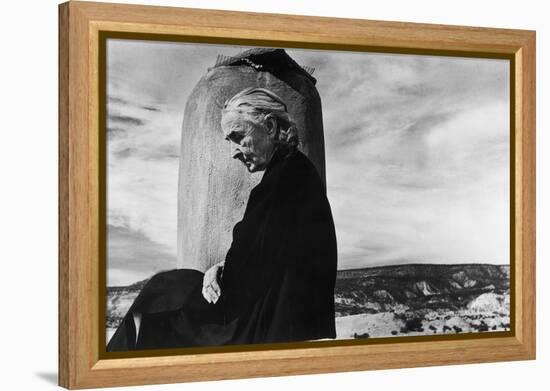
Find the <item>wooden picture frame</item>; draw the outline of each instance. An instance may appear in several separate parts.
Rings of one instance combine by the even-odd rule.
[[[267,14],[70,1],[59,6],[59,385],[70,389],[287,375],[535,359],[535,32],[531,31]],[[104,157],[101,146],[105,141],[99,130],[103,109],[100,104],[99,63],[105,53],[101,50],[100,37],[106,31],[119,34],[132,33],[205,42],[251,44],[290,47],[425,54],[445,54],[458,56],[510,59],[511,65],[511,197],[511,294],[513,330],[503,336],[478,335],[468,338],[427,338],[417,337],[355,343],[299,345],[295,344],[256,348],[194,351],[190,354],[105,358],[99,328],[102,308],[101,301],[105,281],[100,272],[105,255],[101,245],[105,230],[100,217],[104,207],[105,184],[101,173]]]

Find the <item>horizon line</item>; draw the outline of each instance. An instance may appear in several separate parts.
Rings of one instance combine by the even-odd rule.
[[[502,266],[506,266],[510,267],[510,264],[502,263],[491,263],[486,261],[482,262],[456,263],[439,263],[431,261],[427,262],[413,261],[415,262],[406,263],[384,264],[376,265],[361,267],[356,267],[344,269],[337,269],[337,271],[347,271],[362,270],[371,268],[390,267],[404,266],[408,265],[423,266],[464,266],[481,265]]]
[[[357,268],[343,269],[337,269],[337,272],[358,271],[368,269],[389,267],[410,266],[465,266],[480,265],[503,266],[510,267],[510,264],[496,264],[484,262],[460,263],[423,263],[416,261],[417,262],[406,263],[388,264],[382,265],[361,267]],[[121,285],[105,286],[108,288],[125,288],[143,281],[148,280],[153,276],[159,273],[168,271],[182,269],[180,268],[174,268],[161,271],[151,275],[151,277],[146,278],[130,283],[126,285]]]

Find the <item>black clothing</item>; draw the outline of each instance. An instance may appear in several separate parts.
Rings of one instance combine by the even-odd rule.
[[[226,257],[221,283],[221,296],[216,304],[208,304],[201,294],[203,273],[193,270],[180,269],[156,274],[144,287],[108,345],[107,351],[160,348],[301,341],[324,338],[335,338],[334,305],[334,290],[337,262],[335,229],[324,186],[314,166],[305,155],[298,151],[286,156],[276,150],[261,181],[251,192],[243,218],[233,229],[233,240]],[[142,314],[139,338],[136,344],[133,311]]]

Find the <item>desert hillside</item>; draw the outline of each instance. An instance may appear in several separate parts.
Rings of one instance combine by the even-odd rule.
[[[483,264],[446,265],[433,264],[402,264],[404,265],[387,266],[338,271],[335,292],[335,310],[338,339],[415,335],[502,331],[509,330],[509,289],[510,279],[508,266]],[[147,280],[124,287],[107,287],[107,328],[109,337],[120,322]]]
[[[335,304],[338,338],[360,338],[393,336],[501,331],[509,330],[509,289],[510,279],[508,266],[483,264],[448,265],[429,264],[407,264],[401,265],[338,271],[335,292]]]

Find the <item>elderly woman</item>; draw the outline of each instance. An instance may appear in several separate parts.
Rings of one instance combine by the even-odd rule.
[[[301,341],[335,337],[333,293],[336,273],[336,241],[333,220],[323,184],[314,166],[305,155],[298,150],[299,138],[295,125],[288,113],[285,103],[274,92],[261,88],[249,88],[240,92],[227,101],[223,108],[221,126],[225,137],[232,145],[232,157],[241,161],[250,172],[264,171],[261,182],[251,191],[243,218],[234,226],[232,243],[224,261],[212,267],[203,274],[194,270],[181,269],[156,274],[145,286],[107,346],[108,351],[142,349]]]

